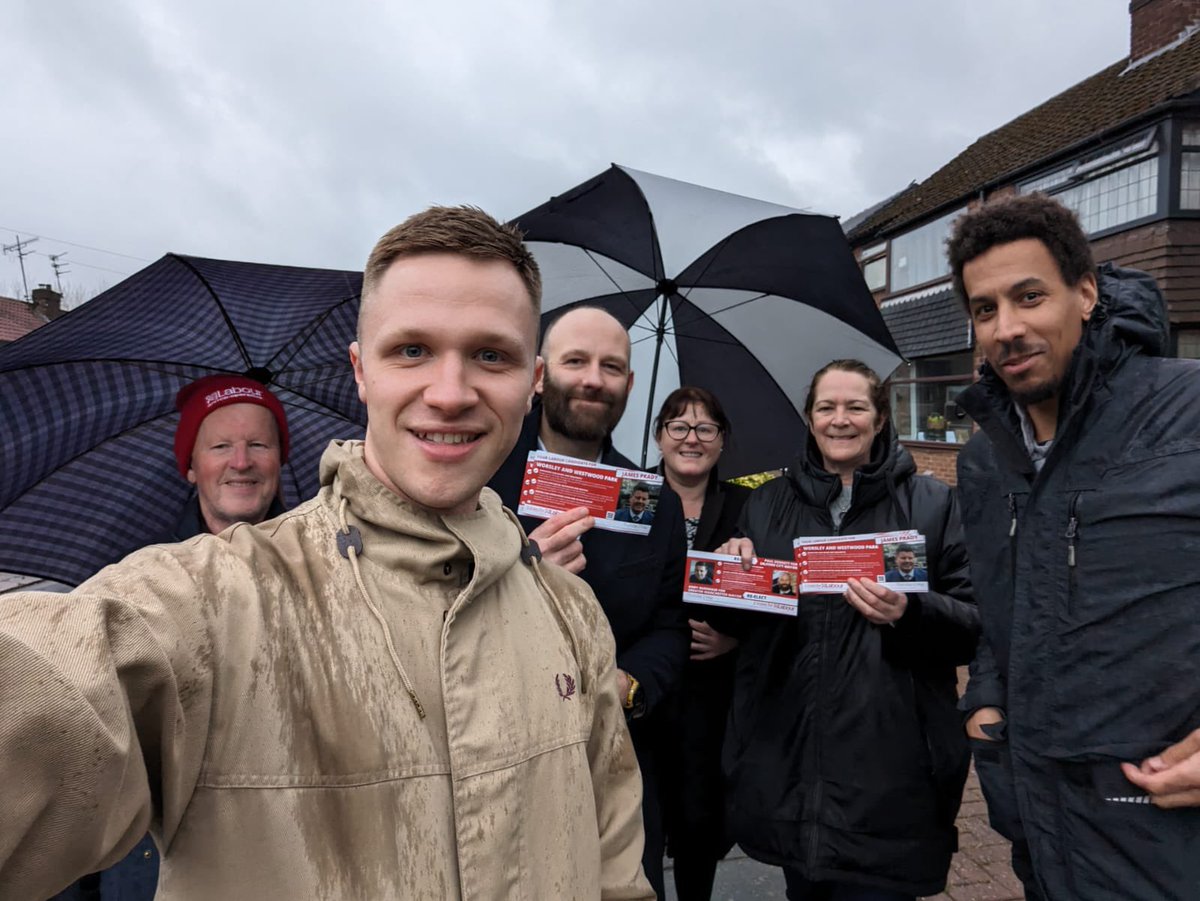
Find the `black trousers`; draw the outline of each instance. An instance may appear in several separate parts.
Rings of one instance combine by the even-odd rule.
[[[666,898],[663,862],[665,844],[662,820],[662,812],[652,730],[646,719],[630,721],[631,737],[641,773],[643,786],[643,801],[642,806],[645,837],[643,865],[646,876],[660,901]]]

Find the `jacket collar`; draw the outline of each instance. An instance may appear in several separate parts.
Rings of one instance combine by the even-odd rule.
[[[402,570],[414,575],[421,585],[465,585],[469,576],[471,595],[478,594],[501,578],[519,559],[522,545],[521,533],[513,518],[505,512],[497,495],[490,489],[483,489],[476,511],[454,517],[436,514],[403,500],[375,478],[365,464],[362,441],[332,441],[319,464],[322,488],[331,488],[335,506],[344,498],[348,505],[347,520],[361,532],[364,558],[385,571]]]
[[[887,499],[894,500],[897,485],[912,476],[917,469],[909,452],[899,444],[892,424],[888,421],[872,444],[871,461],[854,474],[852,503],[854,507],[876,504]],[[821,508],[827,508],[842,490],[841,480],[838,476],[825,470],[823,460],[811,432],[805,428],[805,449],[798,455],[788,473],[790,480],[806,503]]]
[[[205,534],[209,531],[202,517],[199,505],[198,494],[193,489],[172,531],[172,541],[184,541],[201,534]],[[272,501],[264,520],[272,519],[287,511],[277,495]]]

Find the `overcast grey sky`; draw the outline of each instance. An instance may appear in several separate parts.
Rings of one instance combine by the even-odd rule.
[[[5,138],[0,147],[0,242],[42,234],[26,262],[32,283],[53,280],[46,254],[66,252],[74,293],[94,293],[144,263],[71,245],[86,245],[150,261],[167,252],[322,267],[358,269],[376,236],[410,213],[433,203],[473,202],[504,218],[515,216],[615,163],[845,218],[933,171],[979,136],[1128,54],[1128,0],[774,0],[742,3],[674,0],[403,2],[167,3],[143,0],[9,0],[0,9]],[[14,256],[0,257],[0,294],[18,295],[21,276]]]

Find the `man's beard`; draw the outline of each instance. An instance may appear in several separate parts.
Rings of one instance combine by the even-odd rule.
[[[544,376],[542,397],[543,411],[549,425],[555,432],[575,441],[602,441],[608,437],[621,419],[627,402],[627,393],[618,394],[600,389],[596,390],[576,389],[571,393],[556,384],[548,369]],[[571,397],[592,401],[602,401],[608,405],[607,409],[592,411],[571,410],[570,403]]]
[[[1063,379],[1057,376],[1039,384],[1035,384],[1022,388],[1006,385],[1013,400],[1025,407],[1041,403],[1057,396],[1062,386]],[[994,366],[998,374],[1001,370],[1001,364],[1010,357],[1026,355],[1032,351],[1022,338],[1011,342],[1007,342],[1002,345],[1002,354]]]
[[[1010,389],[1010,394],[1015,401],[1024,407],[1039,404],[1057,396],[1062,388],[1062,379],[1052,379],[1039,385],[1033,385],[1021,391]]]

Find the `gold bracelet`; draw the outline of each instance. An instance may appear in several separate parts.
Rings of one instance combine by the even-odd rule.
[[[630,681],[630,687],[623,703],[624,709],[631,709],[634,704],[635,695],[640,687],[639,681],[628,673],[626,674]]]

